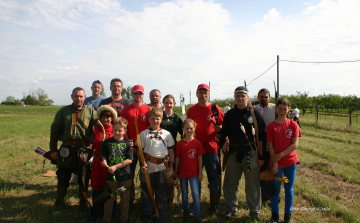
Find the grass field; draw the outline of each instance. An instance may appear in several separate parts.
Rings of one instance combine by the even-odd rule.
[[[46,161],[43,170],[43,158],[32,151],[31,145],[40,146],[48,150],[50,127],[56,111],[61,107],[28,107],[0,106],[0,222],[87,222],[89,218],[89,213],[81,213],[78,209],[77,187],[70,187],[65,200],[67,205],[64,209],[53,214],[48,213],[55,200],[56,178],[50,178],[42,177],[43,171],[56,170],[55,166]],[[306,113],[305,117],[301,116],[302,134],[297,152],[301,163],[298,168],[294,191],[295,192],[293,218],[295,222],[360,222],[360,167],[359,154],[360,148],[359,125],[355,124],[348,126],[346,121],[321,119],[315,129],[314,116]],[[237,214],[237,218],[227,222],[250,222],[244,191],[244,180],[242,179],[239,188],[239,210]],[[224,222],[219,215],[209,216],[207,210],[209,206],[209,196],[206,187],[206,174],[202,187],[201,205],[202,217],[207,222]],[[130,220],[135,223],[140,222],[141,208],[140,194],[137,194],[137,200],[130,212]],[[167,211],[167,217],[166,222],[181,222],[181,206]],[[271,210],[269,206],[263,206],[260,217],[261,221],[270,220]],[[284,194],[282,190],[280,206],[280,216],[282,220],[284,204]],[[224,211],[224,200],[221,196],[220,211]]]

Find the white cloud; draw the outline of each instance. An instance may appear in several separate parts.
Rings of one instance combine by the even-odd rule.
[[[269,10],[267,14],[263,15],[263,21],[254,24],[254,27],[262,27],[266,25],[267,24],[271,24],[279,22],[281,18],[281,13],[275,8],[273,8]]]

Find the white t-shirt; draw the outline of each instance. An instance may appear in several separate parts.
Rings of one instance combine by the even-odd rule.
[[[153,131],[149,129],[146,129],[140,133],[140,138],[144,153],[146,153],[154,157],[159,158],[164,158],[167,154],[168,156],[168,147],[171,147],[175,145],[175,143],[171,133],[164,129],[159,130],[157,131]],[[151,173],[161,171],[166,169],[165,165],[163,164],[155,164],[147,161],[148,173]],[[137,146],[137,141],[136,144]]]
[[[297,118],[299,118],[299,109],[297,108],[296,107],[293,111],[293,115]]]
[[[229,106],[225,106],[224,109],[224,114],[231,109],[230,108]]]

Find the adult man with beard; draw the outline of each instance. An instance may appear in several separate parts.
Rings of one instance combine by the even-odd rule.
[[[96,110],[97,110],[100,104],[100,103],[106,98],[100,95],[100,94],[102,90],[102,83],[98,80],[97,80],[93,82],[91,88],[92,92],[92,96],[87,97],[84,102],[85,105],[92,107]]]
[[[234,95],[236,106],[226,113],[224,120],[220,142],[224,153],[229,151],[229,153],[226,163],[226,170],[224,180],[223,189],[225,201],[225,212],[224,216],[225,220],[232,218],[235,215],[238,208],[238,193],[239,183],[244,172],[245,177],[245,191],[247,204],[250,210],[249,217],[258,218],[261,207],[260,186],[260,177],[258,168],[262,166],[265,160],[270,158],[266,154],[266,143],[265,124],[261,115],[257,110],[252,110],[249,105],[249,93],[246,87],[240,86],[234,90]],[[255,120],[257,123],[259,132],[258,135],[260,145],[257,145],[256,140],[252,133],[252,126],[255,125]],[[230,144],[227,148],[225,144],[226,137],[229,137]],[[255,145],[261,146],[258,156]],[[243,127],[246,134],[242,131]]]
[[[208,100],[210,93],[210,89],[208,85],[204,84],[199,84],[196,93],[198,99],[198,103],[190,107],[187,112],[187,118],[190,118],[194,120],[196,124],[196,137],[202,144],[205,151],[203,155],[203,165],[206,171],[208,180],[208,187],[210,191],[210,213],[215,215],[218,211],[217,207],[219,203],[221,192],[219,189],[219,175],[221,174],[220,170],[218,152],[217,137],[217,133],[221,131],[221,127],[223,122],[224,116],[220,108],[216,105],[216,109],[218,116],[218,125],[214,125],[213,123],[216,123],[212,108],[212,103],[208,102]]]
[[[52,211],[57,210],[59,206],[63,201],[69,184],[70,178],[72,173],[82,176],[83,170],[83,166],[86,160],[86,154],[87,150],[85,148],[89,145],[93,126],[96,125],[97,119],[96,111],[91,107],[84,105],[84,100],[86,96],[83,88],[78,87],[73,90],[71,96],[73,103],[70,105],[62,107],[57,113],[51,126],[50,145],[51,157],[57,161],[58,170],[56,171],[58,182],[56,199]],[[79,197],[80,199],[79,206],[81,210],[86,210],[87,206],[85,198],[87,191],[89,179],[85,176],[85,182],[83,182],[82,177],[78,177],[79,191]],[[62,141],[59,151],[57,145],[58,141]]]
[[[151,107],[160,108],[161,110],[161,105],[162,107],[160,100],[161,102],[161,93],[158,89],[154,89],[150,91],[149,97],[151,102],[151,103],[147,105]]]
[[[128,106],[123,109],[120,116],[126,119],[128,122],[127,130],[128,138],[136,142],[137,138],[134,116],[135,116],[137,120],[139,133],[148,128],[149,126],[148,116],[148,112],[151,107],[147,105],[142,103],[142,100],[144,96],[144,90],[143,86],[139,85],[135,85],[132,90],[132,95],[134,100],[132,104]],[[131,173],[134,179],[136,167],[138,159],[137,153],[137,149],[134,148],[133,151],[134,154],[132,163],[130,165]],[[132,185],[131,199],[130,202],[131,204],[135,198],[135,192]]]
[[[123,84],[122,80],[118,78],[115,78],[111,80],[110,85],[110,89],[112,93],[112,96],[103,100],[100,105],[108,105],[114,107],[114,108],[117,112],[119,118],[123,109],[127,106],[131,104],[131,101],[128,99],[121,96],[121,93],[123,89]]]

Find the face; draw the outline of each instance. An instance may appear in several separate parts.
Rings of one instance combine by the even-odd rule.
[[[183,128],[183,130],[187,136],[193,135],[195,131],[195,129],[193,124],[189,122],[189,123],[186,124]]]
[[[84,91],[80,90],[76,91],[73,91],[75,92],[71,95],[72,101],[73,99],[73,104],[75,108],[82,108],[83,106],[84,101],[86,96]]]
[[[208,98],[209,98],[209,94],[210,94],[208,90],[204,89],[199,89],[196,93],[196,94],[198,98],[198,102],[207,102]]]
[[[236,104],[241,107],[246,107],[248,102],[248,98],[249,99],[247,94],[243,93],[235,93],[234,96]]]
[[[277,106],[276,109],[279,116],[285,116],[287,115],[289,111],[289,107],[286,105],[281,104]]]
[[[100,93],[102,89],[102,88],[101,84],[97,83],[95,83],[91,88],[93,95],[100,95]]]
[[[266,107],[270,101],[270,98],[269,93],[263,92],[261,92],[258,96],[258,100],[262,106]]]
[[[150,93],[150,98],[151,104],[158,104],[161,98],[161,96],[160,92],[156,91],[154,91]]]
[[[157,129],[159,128],[162,121],[161,117],[158,117],[154,115],[150,115],[149,119],[150,125],[151,128],[153,129]]]
[[[113,126],[113,134],[115,139],[119,139],[123,137],[123,136],[126,132],[126,131],[121,125],[117,124]]]
[[[164,105],[165,109],[170,110],[172,110],[175,104],[173,99],[171,98],[166,98],[163,103],[164,103]]]
[[[140,92],[132,92],[132,97],[133,95],[134,102],[141,102],[143,98],[144,94],[143,93],[139,91]]]
[[[113,95],[120,95],[122,91],[123,87],[122,88],[122,83],[120,82],[113,82],[110,87],[110,89]]]
[[[103,125],[105,126],[109,126],[111,125],[112,117],[110,112],[106,112],[103,116],[102,114],[101,120],[100,120]]]

